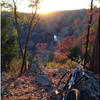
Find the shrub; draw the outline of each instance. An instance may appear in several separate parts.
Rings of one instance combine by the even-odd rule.
[[[70,54],[69,54],[72,58],[76,58],[74,59],[78,58],[81,53],[80,47],[76,46],[72,48],[71,47]]]
[[[77,65],[77,63],[73,61],[71,61],[70,59],[66,61],[68,62],[66,63],[67,67],[71,68],[75,68]]]
[[[43,62],[43,66],[47,66],[47,62]]]
[[[6,70],[5,71],[9,70],[11,65],[10,65],[14,58],[16,58],[18,54],[18,50],[17,39],[16,32],[13,28],[12,26],[11,28],[11,22],[9,18],[8,19],[8,15],[2,15],[1,18],[1,66],[2,70]]]
[[[54,59],[55,53],[53,52],[49,52],[49,57],[48,61],[52,62]]]
[[[17,68],[17,63],[18,65],[16,58],[13,58],[10,63],[10,71],[16,73],[18,71]]]

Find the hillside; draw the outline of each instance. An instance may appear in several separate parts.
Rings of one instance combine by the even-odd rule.
[[[32,36],[30,42],[29,50],[34,51],[34,46],[38,43],[48,43],[49,45],[49,49],[53,48],[57,43],[55,43],[54,38],[54,34],[56,35],[58,40],[55,42],[61,42],[64,38],[73,34],[74,35],[77,37],[82,31],[86,29],[85,24],[87,23],[86,18],[87,16],[86,11],[84,8],[83,10],[79,10],[65,11],[61,11],[53,12],[47,15],[42,14],[38,15],[40,16],[40,20],[33,33],[32,32]],[[23,32],[22,37],[21,35],[22,39],[22,44],[24,44],[26,37],[26,32]],[[31,14],[28,14],[22,13],[23,16],[28,16]],[[6,14],[8,14],[3,12],[2,16]],[[9,12],[8,15],[10,16]],[[55,45],[52,45],[53,44]]]
[[[86,10],[77,10],[73,11],[64,11],[54,12],[47,15],[40,15],[40,21],[38,25],[36,26],[35,30],[36,31],[32,33],[31,42],[29,43],[31,43],[29,47],[30,47],[31,50],[33,46],[34,47],[35,44],[40,43],[45,43],[49,44],[49,49],[52,49],[57,43],[62,41],[65,37],[72,35],[75,35],[77,38],[86,28],[86,26],[85,26],[87,22],[86,20],[87,14],[86,15]],[[57,37],[57,41],[54,41],[54,35],[58,36]],[[23,39],[25,36],[26,35],[23,35]]]

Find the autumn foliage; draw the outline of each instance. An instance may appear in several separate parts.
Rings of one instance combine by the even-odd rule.
[[[39,50],[47,48],[47,43],[37,43],[36,45],[36,49]]]
[[[67,59],[70,52],[70,49],[75,46],[78,45],[78,41],[79,41],[76,37],[72,35],[73,36],[69,36],[65,38],[62,42],[57,45],[56,49],[57,51],[57,55],[56,53],[55,59],[62,60]]]
[[[37,51],[35,57],[38,57],[44,54],[45,53],[47,52],[45,52],[47,47],[48,47],[48,44],[46,43],[37,43],[36,45],[36,49]]]
[[[80,18],[76,18],[74,21],[74,23],[75,25],[81,23],[81,22]]]
[[[95,38],[97,27],[98,13],[95,13],[93,16],[92,23],[94,24],[91,24],[91,26],[89,38],[89,45],[88,50],[90,53],[91,56],[93,46],[95,39]],[[87,33],[85,30],[83,36],[82,34],[83,45],[82,50],[84,54],[85,52],[85,46]],[[87,12],[89,16],[91,13],[91,12]],[[85,19],[88,21],[89,19],[90,18]],[[88,26],[87,24],[86,26]]]

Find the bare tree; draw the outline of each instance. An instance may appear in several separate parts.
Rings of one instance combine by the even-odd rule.
[[[21,34],[19,30],[18,20],[17,15],[17,11],[16,13],[17,7],[15,1],[13,0],[14,6],[14,14],[15,24],[17,32],[18,38],[18,43],[21,55],[23,58],[23,52],[21,42],[20,38],[21,40]]]
[[[32,0],[32,3],[35,3],[30,5],[32,6],[33,9],[34,7],[34,14],[32,11],[32,16],[30,21],[29,24],[27,36],[24,49],[24,53],[22,49],[21,40],[20,42],[21,37],[19,29],[18,21],[18,17],[16,11],[17,13],[17,8],[15,0],[13,0],[14,8],[14,16],[16,28],[18,36],[18,42],[19,46],[23,61],[22,64],[21,68],[20,73],[21,74],[26,71],[26,58],[28,46],[30,38],[31,35],[33,30],[37,23],[36,14],[37,16],[38,3],[39,5],[39,0]],[[34,24],[33,26],[34,19],[35,20],[36,20]]]
[[[23,61],[21,69],[21,74],[23,72],[23,68],[25,72],[26,68],[26,58],[28,45],[29,41],[32,31],[32,23],[35,18],[37,10],[37,8],[38,0],[36,0],[37,2],[36,1],[35,13],[33,15],[29,25],[29,29],[26,41],[25,45],[25,49],[23,57]],[[35,26],[37,23],[34,24],[34,25]],[[25,66],[25,70],[24,68]]]

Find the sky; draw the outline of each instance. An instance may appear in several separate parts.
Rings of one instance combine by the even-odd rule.
[[[73,10],[80,9],[89,8],[91,0],[42,0],[42,1],[40,5],[40,9],[37,11],[40,13],[46,13],[54,11],[65,10]],[[22,0],[22,1],[18,7],[18,11],[23,12],[31,12],[31,9],[28,8],[28,4],[29,4],[28,0]],[[94,4],[99,5],[98,1],[97,3]]]

